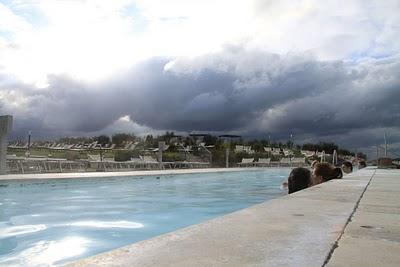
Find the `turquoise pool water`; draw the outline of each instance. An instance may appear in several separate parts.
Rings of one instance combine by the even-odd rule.
[[[0,181],[0,266],[43,266],[59,265],[146,239],[187,226],[198,223],[286,194],[280,187],[281,181],[288,176],[290,169],[268,169],[260,171],[250,171],[133,177],[65,179],[58,180]]]

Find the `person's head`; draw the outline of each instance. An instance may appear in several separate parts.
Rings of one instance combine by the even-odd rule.
[[[365,168],[367,166],[365,161],[359,161],[358,166],[359,169]]]
[[[312,177],[312,182],[314,185],[328,181],[334,179],[339,179],[343,177],[343,174],[340,168],[334,168],[332,164],[326,163],[319,163],[315,165],[315,166]]]
[[[299,191],[308,187],[311,183],[311,173],[308,169],[299,167],[294,169],[293,169],[289,175],[288,180],[288,193],[290,194]]]
[[[353,170],[353,166],[351,162],[347,161],[346,161],[342,163],[342,171],[347,174],[351,173]]]

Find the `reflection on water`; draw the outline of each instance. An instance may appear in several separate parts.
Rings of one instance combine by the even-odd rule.
[[[135,222],[123,221],[77,221],[79,222],[74,222],[69,225],[74,226],[91,227],[102,228],[126,228],[131,229],[142,228],[143,224]]]
[[[85,252],[87,244],[91,241],[82,237],[71,236],[58,241],[40,241],[34,244],[29,248],[24,250],[17,256],[11,257],[4,260],[0,260],[0,264],[15,266],[51,266],[64,259],[77,256]]]
[[[44,230],[46,229],[46,226],[43,224],[39,224],[41,225],[31,225],[11,226],[2,226],[0,229],[0,239],[1,239],[14,236],[22,235],[30,233],[32,233]]]
[[[280,187],[281,181],[287,177],[290,169],[271,169],[270,170],[227,173],[190,174],[173,176],[147,177],[141,179],[133,177],[64,180],[50,181],[0,182],[7,185],[0,187],[0,247],[0,266],[47,266],[60,265],[109,250],[146,239],[238,210],[286,194]]]

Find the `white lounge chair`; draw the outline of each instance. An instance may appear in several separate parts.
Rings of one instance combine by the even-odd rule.
[[[98,154],[87,154],[89,161],[100,161],[101,159],[100,155]]]
[[[291,163],[290,158],[281,158],[280,162],[280,166],[285,167],[291,166],[290,165]]]
[[[242,158],[242,162],[238,163],[239,166],[244,167],[254,166],[253,161],[254,163],[254,158]]]
[[[151,156],[147,155],[144,155],[143,158],[144,163],[146,167],[146,168],[150,169],[157,168],[160,166],[159,162]]]
[[[270,163],[271,159],[269,158],[259,158],[258,161],[254,162],[254,166],[261,167],[265,167],[270,166]]]
[[[292,158],[292,162],[291,160],[292,166],[301,167],[305,165],[306,163],[306,158],[298,157],[296,158]]]

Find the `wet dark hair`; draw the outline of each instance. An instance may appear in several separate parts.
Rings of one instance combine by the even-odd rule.
[[[331,179],[339,179],[343,178],[343,173],[341,168],[337,167],[333,169],[333,178]]]
[[[308,187],[309,187],[311,179],[311,171],[305,168],[299,167],[294,169],[293,169],[289,175],[288,180],[288,193],[290,194],[299,191]]]
[[[360,161],[359,163],[359,167],[364,168],[367,166],[365,161]]]
[[[348,168],[350,168],[351,171],[353,171],[353,167],[352,163],[348,161],[345,161],[341,164]]]
[[[341,169],[339,168],[334,168],[333,165],[332,165],[328,163],[317,163],[314,169],[314,174],[317,176],[321,176],[324,183],[325,182],[334,179],[340,179],[343,177],[343,173]]]

